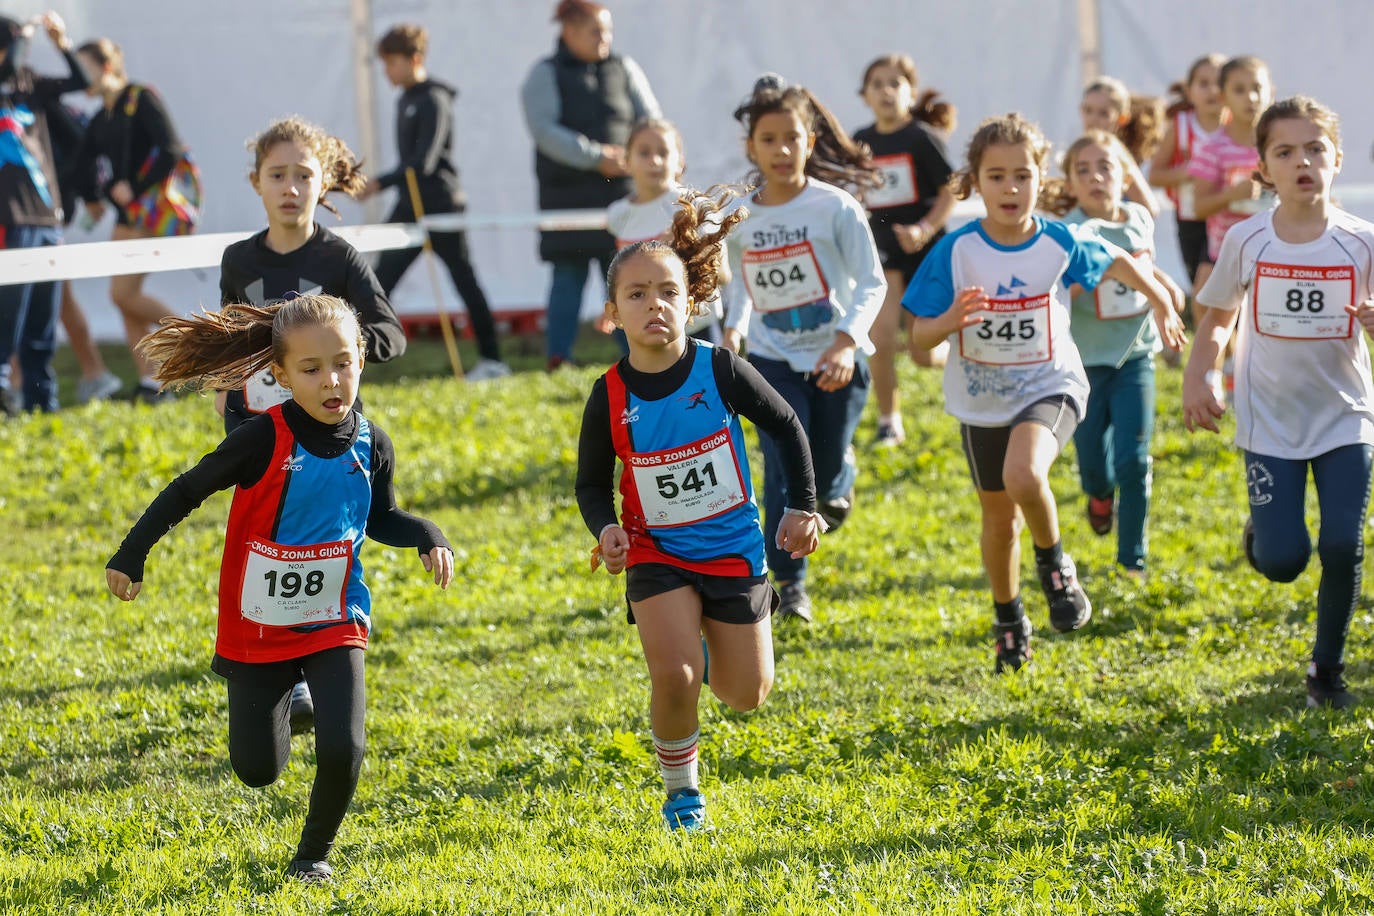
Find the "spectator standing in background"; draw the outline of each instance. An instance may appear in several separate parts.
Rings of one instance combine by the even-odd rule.
[[[384,34],[375,47],[389,82],[403,91],[397,101],[396,138],[400,161],[396,168],[369,180],[364,197],[394,187],[399,196],[387,222],[413,223],[417,219],[407,181],[407,172],[413,170],[424,214],[463,212],[467,206],[453,159],[453,127],[452,106],[458,90],[429,77],[425,64],[428,42],[427,30],[416,24],[399,24]],[[501,359],[498,338],[490,307],[473,269],[464,232],[435,232],[429,234],[434,253],[443,261],[465,305],[481,358],[465,375],[470,382],[510,375],[510,369]],[[420,252],[418,248],[385,251],[376,265],[376,273],[388,297]]]
[[[535,165],[540,210],[604,208],[631,192],[624,151],[632,127],[640,118],[661,116],[659,105],[641,68],[630,58],[611,53],[612,19],[608,7],[588,0],[560,0],[553,17],[562,26],[555,54],[536,63],[521,89],[525,119],[536,146]],[[616,252],[614,238],[605,230],[542,231],[539,256],[553,266],[547,316],[547,365],[550,371],[571,360],[584,288],[592,259],[603,272]]]
[[[62,242],[62,206],[47,124],[46,105],[63,93],[84,89],[87,81],[73,53],[62,19],[51,11],[40,20],[52,41],[66,59],[70,74],[64,77],[39,77],[24,63],[31,27],[0,15],[0,249],[54,246]],[[22,408],[30,410],[57,410],[57,383],[52,367],[59,302],[57,282],[0,285],[0,408],[6,413],[16,412],[21,404],[11,391],[11,357],[17,354],[23,378]]]

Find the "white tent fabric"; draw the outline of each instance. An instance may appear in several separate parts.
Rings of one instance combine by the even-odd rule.
[[[856,91],[865,64],[879,54],[900,50],[915,57],[924,83],[940,89],[959,109],[959,124],[949,144],[956,160],[972,128],[984,117],[1017,109],[1037,120],[1060,145],[1076,135],[1081,66],[1077,0],[976,0],[962,5],[933,0],[865,0],[846,6],[825,0],[624,0],[612,3],[616,49],[642,64],[667,114],[684,133],[690,184],[740,180],[746,170],[740,129],[730,116],[759,73],[770,69],[811,87],[851,129],[871,121]],[[206,188],[205,232],[244,231],[264,226],[262,207],[245,179],[252,161],[243,144],[275,117],[295,112],[318,122],[356,146],[363,135],[357,112],[351,10],[358,0],[241,0],[231,5],[198,0],[47,0],[0,0],[0,12],[25,18],[52,6],[65,17],[75,41],[106,34],[124,46],[131,77],[158,87],[203,172]],[[1280,94],[1310,93],[1345,115],[1346,166],[1338,187],[1374,181],[1368,153],[1374,127],[1365,116],[1358,41],[1374,32],[1374,4],[1344,2],[1304,8],[1302,30],[1290,28],[1292,5],[1274,0],[1156,0],[1150,3],[1097,0],[1102,69],[1139,91],[1159,94],[1203,52],[1255,53],[1270,62]],[[553,0],[370,0],[373,38],[397,21],[420,21],[431,30],[430,73],[458,87],[456,156],[473,213],[532,213],[535,202],[531,144],[519,109],[519,88],[531,65],[554,46]],[[532,229],[475,232],[470,242],[479,276],[496,308],[542,305],[547,281]],[[216,270],[150,276],[148,290],[186,311],[218,302]],[[374,61],[370,67],[382,169],[395,162],[392,119],[395,94]],[[116,338],[119,327],[104,282],[79,280],[77,292],[98,335]],[[401,312],[433,312],[427,277],[413,269],[394,296]],[[47,39],[36,35],[32,63],[43,72],[58,66]],[[1164,219],[1159,232],[1159,251],[1174,265],[1172,225]],[[362,206],[339,201],[345,224],[369,221]],[[108,238],[108,224],[91,233],[72,230],[71,242]],[[451,309],[461,307],[444,279]]]

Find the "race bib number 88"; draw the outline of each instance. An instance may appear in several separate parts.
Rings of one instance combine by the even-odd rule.
[[[740,470],[737,464],[729,430],[723,430],[695,442],[666,451],[631,454],[630,467],[648,528],[688,525],[718,515],[747,502]]]
[[[253,540],[248,543],[241,594],[241,613],[246,620],[265,626],[287,627],[340,621],[346,618],[345,593],[352,553],[352,543],[343,541],[301,546],[276,544],[265,540]]]
[[[1050,298],[1048,294],[1037,297],[1011,300],[989,300],[979,323],[963,328],[960,333],[960,353],[965,360],[994,365],[1022,365],[1048,361],[1052,354],[1050,338]]]
[[[1353,331],[1354,319],[1344,308],[1354,303],[1354,266],[1320,267],[1285,265],[1260,262],[1256,266],[1254,294],[1254,318],[1256,331],[1268,337],[1291,339],[1348,339]]]

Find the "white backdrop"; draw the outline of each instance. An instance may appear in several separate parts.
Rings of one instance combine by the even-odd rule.
[[[1038,121],[1060,145],[1076,135],[1080,67],[1076,0],[867,0],[841,7],[830,0],[622,0],[613,3],[616,49],[642,64],[666,112],[684,132],[689,182],[702,185],[743,176],[742,133],[730,116],[761,71],[774,70],[813,89],[851,129],[871,121],[856,92],[863,67],[876,55],[899,50],[915,57],[924,83],[939,88],[960,111],[950,150],[956,161],[972,128],[985,116],[1018,109]],[[243,144],[275,117],[295,112],[321,123],[357,147],[360,135],[354,93],[350,0],[47,0],[0,0],[0,12],[22,18],[52,7],[65,17],[75,41],[106,34],[124,46],[131,78],[157,86],[203,171],[206,187],[205,231],[251,230],[265,225],[262,207],[245,179],[252,162]],[[1310,93],[1346,115],[1344,185],[1374,181],[1369,154],[1374,124],[1366,114],[1361,41],[1374,32],[1374,4],[1351,0],[1303,8],[1300,29],[1293,28],[1293,4],[1276,0],[1099,0],[1102,69],[1138,91],[1160,93],[1203,52],[1254,53],[1269,61],[1280,94]],[[519,87],[531,65],[555,45],[554,0],[373,0],[373,38],[397,21],[422,21],[431,31],[430,73],[458,87],[456,156],[473,213],[528,213],[535,203],[531,145],[519,110]],[[543,303],[547,279],[532,230],[496,230],[476,233],[470,242],[478,274],[496,308]],[[147,288],[181,310],[217,303],[217,271],[152,275]],[[382,169],[394,164],[392,117],[395,95],[375,63],[371,67]],[[98,335],[116,337],[119,329],[103,281],[78,281],[78,294]],[[425,274],[413,269],[394,296],[399,311],[434,311]],[[32,63],[44,73],[59,66],[45,35],[36,35]],[[338,201],[345,224],[366,221],[362,206]],[[1172,229],[1165,219],[1159,232],[1161,254],[1173,252]],[[108,238],[108,224],[89,234],[74,229],[71,242]]]

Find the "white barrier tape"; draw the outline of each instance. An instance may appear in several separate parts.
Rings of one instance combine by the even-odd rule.
[[[250,236],[252,232],[233,232],[69,245],[53,247],[0,250],[0,285],[101,277],[217,267],[226,246]],[[482,229],[536,229],[548,232],[607,228],[604,209],[549,211],[535,213],[478,215],[462,213],[440,214],[423,218],[421,227],[414,224],[370,224],[329,228],[363,253],[420,246],[425,231],[464,231]],[[1340,187],[1335,195],[1342,205],[1374,202],[1374,184]],[[986,215],[981,201],[976,198],[956,203],[951,219],[961,222]],[[1159,194],[1161,206],[1169,205],[1163,194]]]

